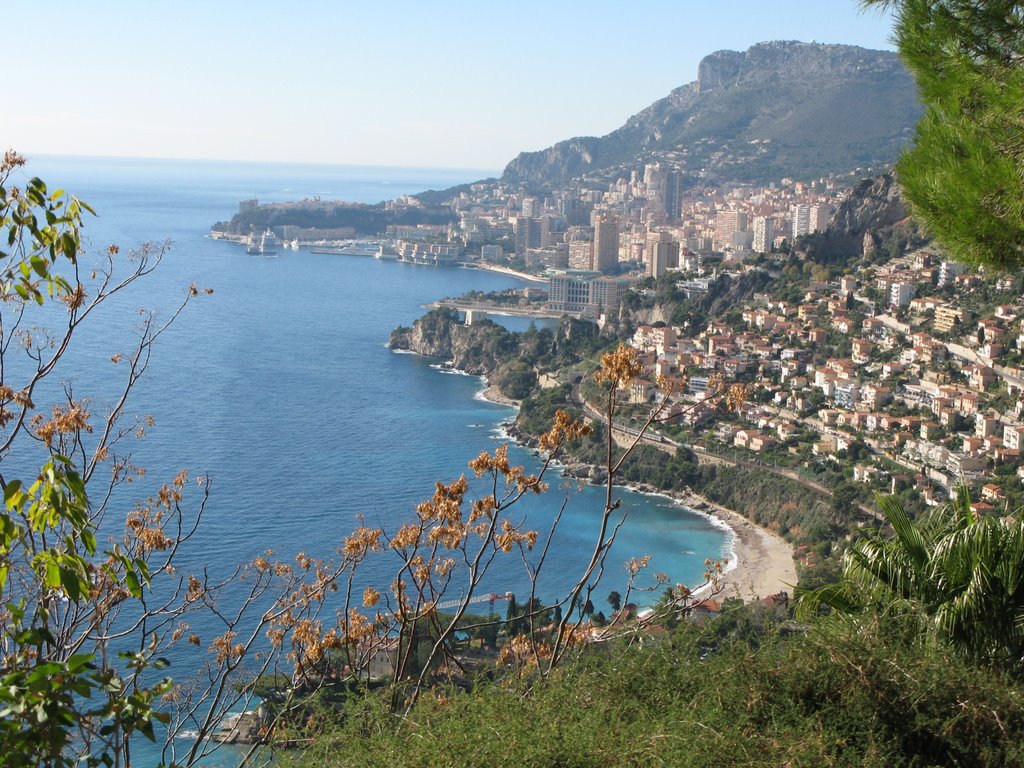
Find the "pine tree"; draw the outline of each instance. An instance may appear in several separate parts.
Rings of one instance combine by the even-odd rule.
[[[915,77],[926,112],[917,127],[914,145],[904,153],[897,167],[904,194],[924,226],[954,257],[967,262],[1003,270],[1015,270],[1024,265],[1024,41],[1024,3],[1007,0],[864,0],[865,5],[893,9],[896,18],[895,37],[902,58]]]

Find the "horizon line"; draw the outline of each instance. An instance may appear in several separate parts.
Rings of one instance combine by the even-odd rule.
[[[79,159],[129,161],[147,161],[197,163],[215,163],[241,165],[310,166],[325,167],[380,169],[391,169],[435,171],[463,171],[475,173],[484,173],[477,180],[482,180],[500,177],[502,170],[493,169],[453,166],[405,165],[377,163],[348,163],[332,161],[249,160],[200,157],[180,157],[160,156],[38,152],[17,150],[30,164],[33,159]]]

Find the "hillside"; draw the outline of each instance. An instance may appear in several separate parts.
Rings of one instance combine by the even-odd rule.
[[[946,648],[929,643],[892,620],[843,625],[822,620],[796,625],[785,614],[759,604],[743,607],[729,600],[721,618],[702,627],[686,622],[673,631],[604,645],[604,652],[586,654],[545,680],[528,673],[478,681],[469,694],[449,689],[424,698],[400,728],[377,697],[366,697],[352,703],[343,716],[309,718],[315,729],[307,749],[282,757],[283,768],[376,766],[459,767],[506,766],[565,767],[668,766],[687,768],[806,766],[974,766],[984,768],[1022,764],[1024,748],[1019,737],[1024,721],[1014,681],[999,671],[958,663]]]
[[[382,203],[374,205],[336,201],[322,201],[316,200],[296,203],[275,203],[265,204],[239,211],[227,222],[219,222],[214,225],[214,229],[233,235],[242,235],[282,226],[329,229],[350,227],[359,235],[375,235],[384,233],[388,225],[416,226],[421,224],[436,225],[447,225],[455,220],[449,207],[389,207]]]
[[[719,51],[706,56],[699,65],[697,80],[680,87],[626,121],[623,126],[603,137],[576,137],[541,151],[520,153],[504,170],[502,180],[543,186],[558,184],[578,176],[657,156],[708,179],[759,182],[785,177],[807,178],[895,160],[921,114],[915,84],[894,53],[849,46],[784,41],[757,44],[745,52]]]

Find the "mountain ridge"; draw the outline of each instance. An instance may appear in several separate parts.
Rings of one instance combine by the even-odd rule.
[[[561,141],[543,150],[521,153],[504,168],[502,181],[543,186],[556,185],[582,175],[650,159],[663,159],[700,178],[755,182],[790,176],[804,178],[894,161],[921,114],[916,85],[895,54],[848,45],[775,41],[756,44],[744,52],[721,50],[705,56],[698,65],[697,80],[678,87],[629,119],[619,128],[602,137],[580,136]]]

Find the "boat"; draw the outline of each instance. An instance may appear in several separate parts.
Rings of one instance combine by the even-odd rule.
[[[246,253],[262,255],[276,253],[279,240],[272,230],[268,229],[260,235],[250,234],[247,244]]]
[[[269,254],[277,252],[278,239],[274,233],[269,229],[260,237],[260,254]]]

